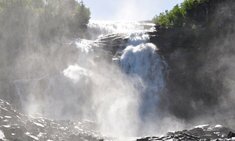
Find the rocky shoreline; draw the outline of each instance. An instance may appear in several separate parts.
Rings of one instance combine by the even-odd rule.
[[[115,141],[115,138],[110,138],[104,137],[95,131],[94,128],[93,123],[88,121],[86,122],[62,121],[57,121],[44,118],[38,117],[27,116],[18,112],[7,102],[0,100],[0,141],[102,141],[109,140]],[[171,140],[178,141],[206,141],[210,140],[219,141],[231,141],[235,140],[234,130],[218,125],[213,126],[207,125],[201,125],[193,128],[189,130],[187,130],[172,132],[167,133],[165,136],[159,137],[145,137],[136,139],[136,141],[173,141]]]

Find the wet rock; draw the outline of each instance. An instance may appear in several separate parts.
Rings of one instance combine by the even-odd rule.
[[[230,131],[228,135],[228,139],[229,138],[235,137],[235,133],[234,133]]]

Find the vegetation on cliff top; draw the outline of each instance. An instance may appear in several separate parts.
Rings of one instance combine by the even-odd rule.
[[[52,39],[58,36],[76,35],[77,36],[81,35],[85,31],[87,23],[89,22],[90,16],[90,12],[88,8],[81,2],[79,3],[75,0],[47,0],[49,1],[41,0],[0,0],[0,25],[1,23],[0,35],[2,35],[8,28],[10,33],[12,29],[21,31],[22,35],[26,35],[23,33],[27,31],[33,32],[36,28],[38,32],[34,32],[33,35],[38,35],[40,39],[44,40],[44,41]]]
[[[161,13],[153,18],[153,20],[157,25],[169,27],[181,27],[186,25],[190,20],[191,23],[192,11],[195,10],[200,5],[206,2],[208,2],[208,0],[185,0],[184,2],[179,5],[174,6],[174,7],[172,10],[168,11],[166,10],[165,12]]]
[[[233,91],[234,74],[230,71],[234,72],[233,62],[235,62],[234,54],[235,50],[234,46],[235,28],[235,0],[185,0],[180,6],[178,5],[173,8],[173,10],[165,12],[154,18],[154,20],[157,25],[157,31],[151,39],[158,47],[160,53],[164,56],[169,67],[168,75],[167,73],[166,91],[162,97],[162,105],[168,105],[167,107],[172,114],[179,118],[190,120],[198,116],[207,114],[213,117],[220,112],[224,115],[220,117],[230,118],[230,108],[235,106],[230,100]],[[226,108],[220,103],[227,103]],[[216,121],[223,120],[223,118]]]

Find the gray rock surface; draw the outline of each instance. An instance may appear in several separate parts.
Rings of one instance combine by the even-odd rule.
[[[56,121],[40,117],[37,118],[25,115],[17,112],[9,103],[4,101],[0,99],[0,141],[56,141],[97,141],[101,140],[98,135],[95,131],[91,129],[93,125],[93,123],[88,121],[84,122],[59,121]]]
[[[102,137],[95,129],[95,124],[90,121],[79,122],[65,121],[57,121],[44,118],[38,117],[27,116],[16,111],[9,103],[4,101],[0,99],[0,141],[103,141],[107,140],[110,141],[114,141],[117,139],[113,138]],[[200,125],[188,130],[172,132],[167,133],[165,136],[159,137],[145,137],[136,139],[136,141],[211,141],[209,140],[218,141],[235,141],[235,137],[233,137],[234,131],[221,125],[209,126],[211,125]],[[230,137],[227,136],[230,135]]]
[[[138,141],[234,141],[235,139],[234,137],[229,138],[228,135],[232,130],[228,128],[224,127],[220,125],[211,126],[209,125],[199,125],[189,130],[185,130],[181,131],[171,132],[167,133],[167,135],[160,137],[150,137],[140,138],[136,140]]]

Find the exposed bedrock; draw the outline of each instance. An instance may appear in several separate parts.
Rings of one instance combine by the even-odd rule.
[[[210,1],[200,6],[191,13],[192,15],[191,23],[187,23],[186,26],[169,28],[158,26],[156,26],[156,32],[149,33],[150,35],[150,41],[156,44],[159,50],[159,52],[165,59],[168,65],[167,79],[165,92],[161,96],[161,101],[162,108],[181,119],[188,120],[196,120],[201,116],[204,121],[213,122],[220,122],[234,127],[234,123],[230,121],[234,118],[234,112],[230,109],[235,106],[234,99],[235,99],[234,92],[234,68],[234,63],[235,59],[234,54],[235,50],[234,41],[235,33],[234,35],[235,23],[234,19],[235,12],[234,1],[229,0],[225,1]]]

